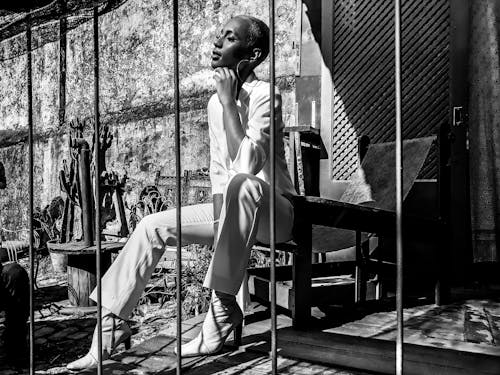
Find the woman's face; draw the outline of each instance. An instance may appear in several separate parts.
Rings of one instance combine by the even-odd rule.
[[[212,52],[211,66],[212,68],[227,67],[235,70],[237,65],[240,60],[248,56],[248,47],[247,43],[248,27],[248,23],[246,20],[239,18],[231,18],[224,26],[217,37],[214,43],[214,48]]]

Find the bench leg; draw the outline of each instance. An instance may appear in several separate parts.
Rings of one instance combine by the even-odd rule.
[[[292,292],[290,296],[289,306],[291,306],[292,313],[293,327],[297,329],[303,329],[308,328],[311,316],[312,273],[312,225],[307,225],[301,228],[300,239],[297,239],[298,245],[298,252],[293,255],[292,275],[293,279]]]
[[[369,256],[369,241],[362,242],[361,233],[360,231],[356,231],[356,257],[355,280],[355,303],[362,303],[366,302],[367,294],[368,273],[367,270],[367,260]]]
[[[450,298],[451,290],[449,282],[449,271],[446,262],[447,259],[451,259],[450,255],[449,242],[448,238],[444,235],[441,235],[438,252],[438,267],[437,276],[434,287],[434,296],[435,304],[439,306],[450,302]]]
[[[355,295],[354,299],[356,303],[364,302],[364,271],[362,263],[361,235],[361,231],[356,231],[355,260],[356,264],[355,269]]]

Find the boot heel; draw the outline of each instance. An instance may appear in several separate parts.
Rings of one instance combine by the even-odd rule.
[[[233,343],[234,341],[234,346],[238,347],[242,345],[242,335],[243,323],[240,323],[234,327],[234,333],[233,331],[234,338]]]
[[[124,342],[125,349],[128,350],[131,348],[131,337],[128,337]]]

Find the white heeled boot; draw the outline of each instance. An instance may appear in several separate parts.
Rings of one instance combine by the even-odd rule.
[[[107,312],[102,318],[102,359],[103,361],[109,358],[117,347],[124,342],[126,350],[130,348],[130,344],[131,330],[126,322],[110,312]],[[68,370],[76,371],[97,368],[98,348],[97,337],[98,333],[96,327],[93,334],[92,344],[88,353],[83,357],[66,365]]]
[[[234,330],[235,341],[236,345],[240,345],[241,339],[241,325],[243,321],[243,314],[236,301],[235,296],[219,292],[213,291],[212,298],[209,309],[203,323],[202,328],[197,337],[188,343],[181,346],[181,357],[189,357],[214,354],[220,351],[230,333]]]

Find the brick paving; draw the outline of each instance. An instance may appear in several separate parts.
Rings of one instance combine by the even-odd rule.
[[[84,355],[88,351],[96,322],[95,317],[95,308],[84,308],[77,310],[70,305],[67,293],[67,280],[65,274],[55,274],[51,272],[40,273],[37,282],[39,288],[35,292],[35,366],[36,374],[61,374],[70,373],[65,369],[66,364]],[[172,305],[167,304],[161,309],[158,304],[143,306],[141,313],[134,316],[130,323],[133,332],[132,345],[137,346],[142,342],[158,334],[160,330],[172,322]],[[13,368],[7,365],[3,348],[4,344],[0,339],[0,375],[21,374],[28,374],[27,369]],[[4,330],[3,317],[0,312],[0,337]]]
[[[48,272],[37,277],[38,288],[35,292],[35,373],[39,375],[66,374],[75,374],[66,370],[66,364],[84,355],[90,346],[93,331],[96,323],[95,316],[95,309],[90,308],[74,309],[68,302],[66,275]],[[173,302],[160,308],[158,304],[144,305],[130,322],[133,333],[132,340],[132,348],[125,352],[122,344],[113,358],[104,362],[104,373],[112,375],[134,374],[138,375],[161,374],[175,374],[176,358],[173,352],[174,339],[161,333],[172,332],[175,324],[175,310]],[[271,364],[266,353],[227,351],[215,357],[189,359],[183,361],[187,374],[199,375],[204,374],[241,374],[258,375],[270,373]],[[315,374],[360,375],[363,373],[340,370],[335,370],[325,366],[280,358],[278,362],[281,374]],[[6,363],[2,348],[4,343],[0,341],[0,375],[28,375],[28,368],[10,368]],[[3,331],[3,316],[0,315],[0,336]],[[81,374],[94,374],[96,371],[86,371]]]
[[[67,363],[85,354],[89,348],[95,324],[95,308],[84,308],[76,310],[70,306],[67,296],[66,275],[50,274],[37,280],[39,288],[35,292],[35,364],[36,374],[42,375],[71,373],[65,367]],[[133,331],[132,348],[125,352],[122,345],[112,359],[104,362],[105,374],[115,375],[124,374],[175,374],[176,357],[173,353],[175,316],[174,303],[167,304],[161,308],[156,304],[144,305],[130,322]],[[438,336],[445,340],[461,340],[497,346],[500,342],[500,301],[497,297],[483,300],[468,300],[463,304],[438,307],[419,307],[405,310],[407,329],[420,329],[422,334],[434,339]],[[199,358],[184,360],[185,373],[194,375],[209,374],[235,374],[258,375],[270,373],[271,364],[266,352],[246,351],[227,351],[215,357]],[[366,373],[334,368],[297,360],[279,358],[278,363],[280,374],[311,374],[360,375]],[[373,328],[380,334],[380,328],[386,326],[385,333],[392,334],[394,330],[394,318],[390,312],[372,314],[359,321],[337,327],[338,331],[346,330],[358,335]],[[27,369],[17,369],[7,366],[2,355],[2,342],[0,342],[0,375],[27,374]],[[3,321],[0,315],[0,335],[3,330]],[[94,374],[94,370],[82,374]],[[442,328],[446,326],[451,327],[446,331]],[[193,322],[202,321],[196,317]],[[183,337],[187,340],[189,335]]]
[[[500,346],[500,287],[492,285],[486,298],[469,298],[475,295],[480,296],[481,291],[470,290],[466,298],[457,301],[443,306],[429,305],[421,305],[404,309],[404,320],[405,334],[407,341],[416,340],[418,344],[454,348],[462,344],[466,347],[476,346],[478,350],[490,348],[497,351]],[[328,332],[365,337],[370,337],[391,340],[395,339],[397,331],[395,311],[371,314],[359,320],[349,322],[341,326],[330,329]]]
[[[40,280],[35,315],[36,374],[42,375],[63,374],[75,374],[66,370],[65,364],[85,354],[90,344],[95,322],[91,308],[77,313],[70,307],[67,299],[65,277]],[[175,374],[176,358],[172,351],[176,341],[172,337],[161,335],[162,331],[172,331],[174,320],[171,316],[172,307],[159,310],[157,305],[151,305],[148,312],[139,320],[133,320],[131,325],[133,330],[132,347],[129,351],[124,351],[122,346],[111,360],[104,361],[104,373],[112,375],[134,374],[138,375],[161,374]],[[227,351],[215,357],[188,359],[183,361],[187,374],[199,375],[204,374],[239,374],[258,375],[270,373],[271,364],[267,355],[262,353],[239,351]],[[302,374],[361,375],[364,373],[333,369],[328,367],[301,361],[279,358],[278,365],[282,374]],[[0,375],[28,374],[28,370],[8,367],[0,356]],[[84,371],[80,374],[95,374],[95,371]],[[0,322],[0,331],[4,328]],[[47,298],[44,303],[40,298]]]

